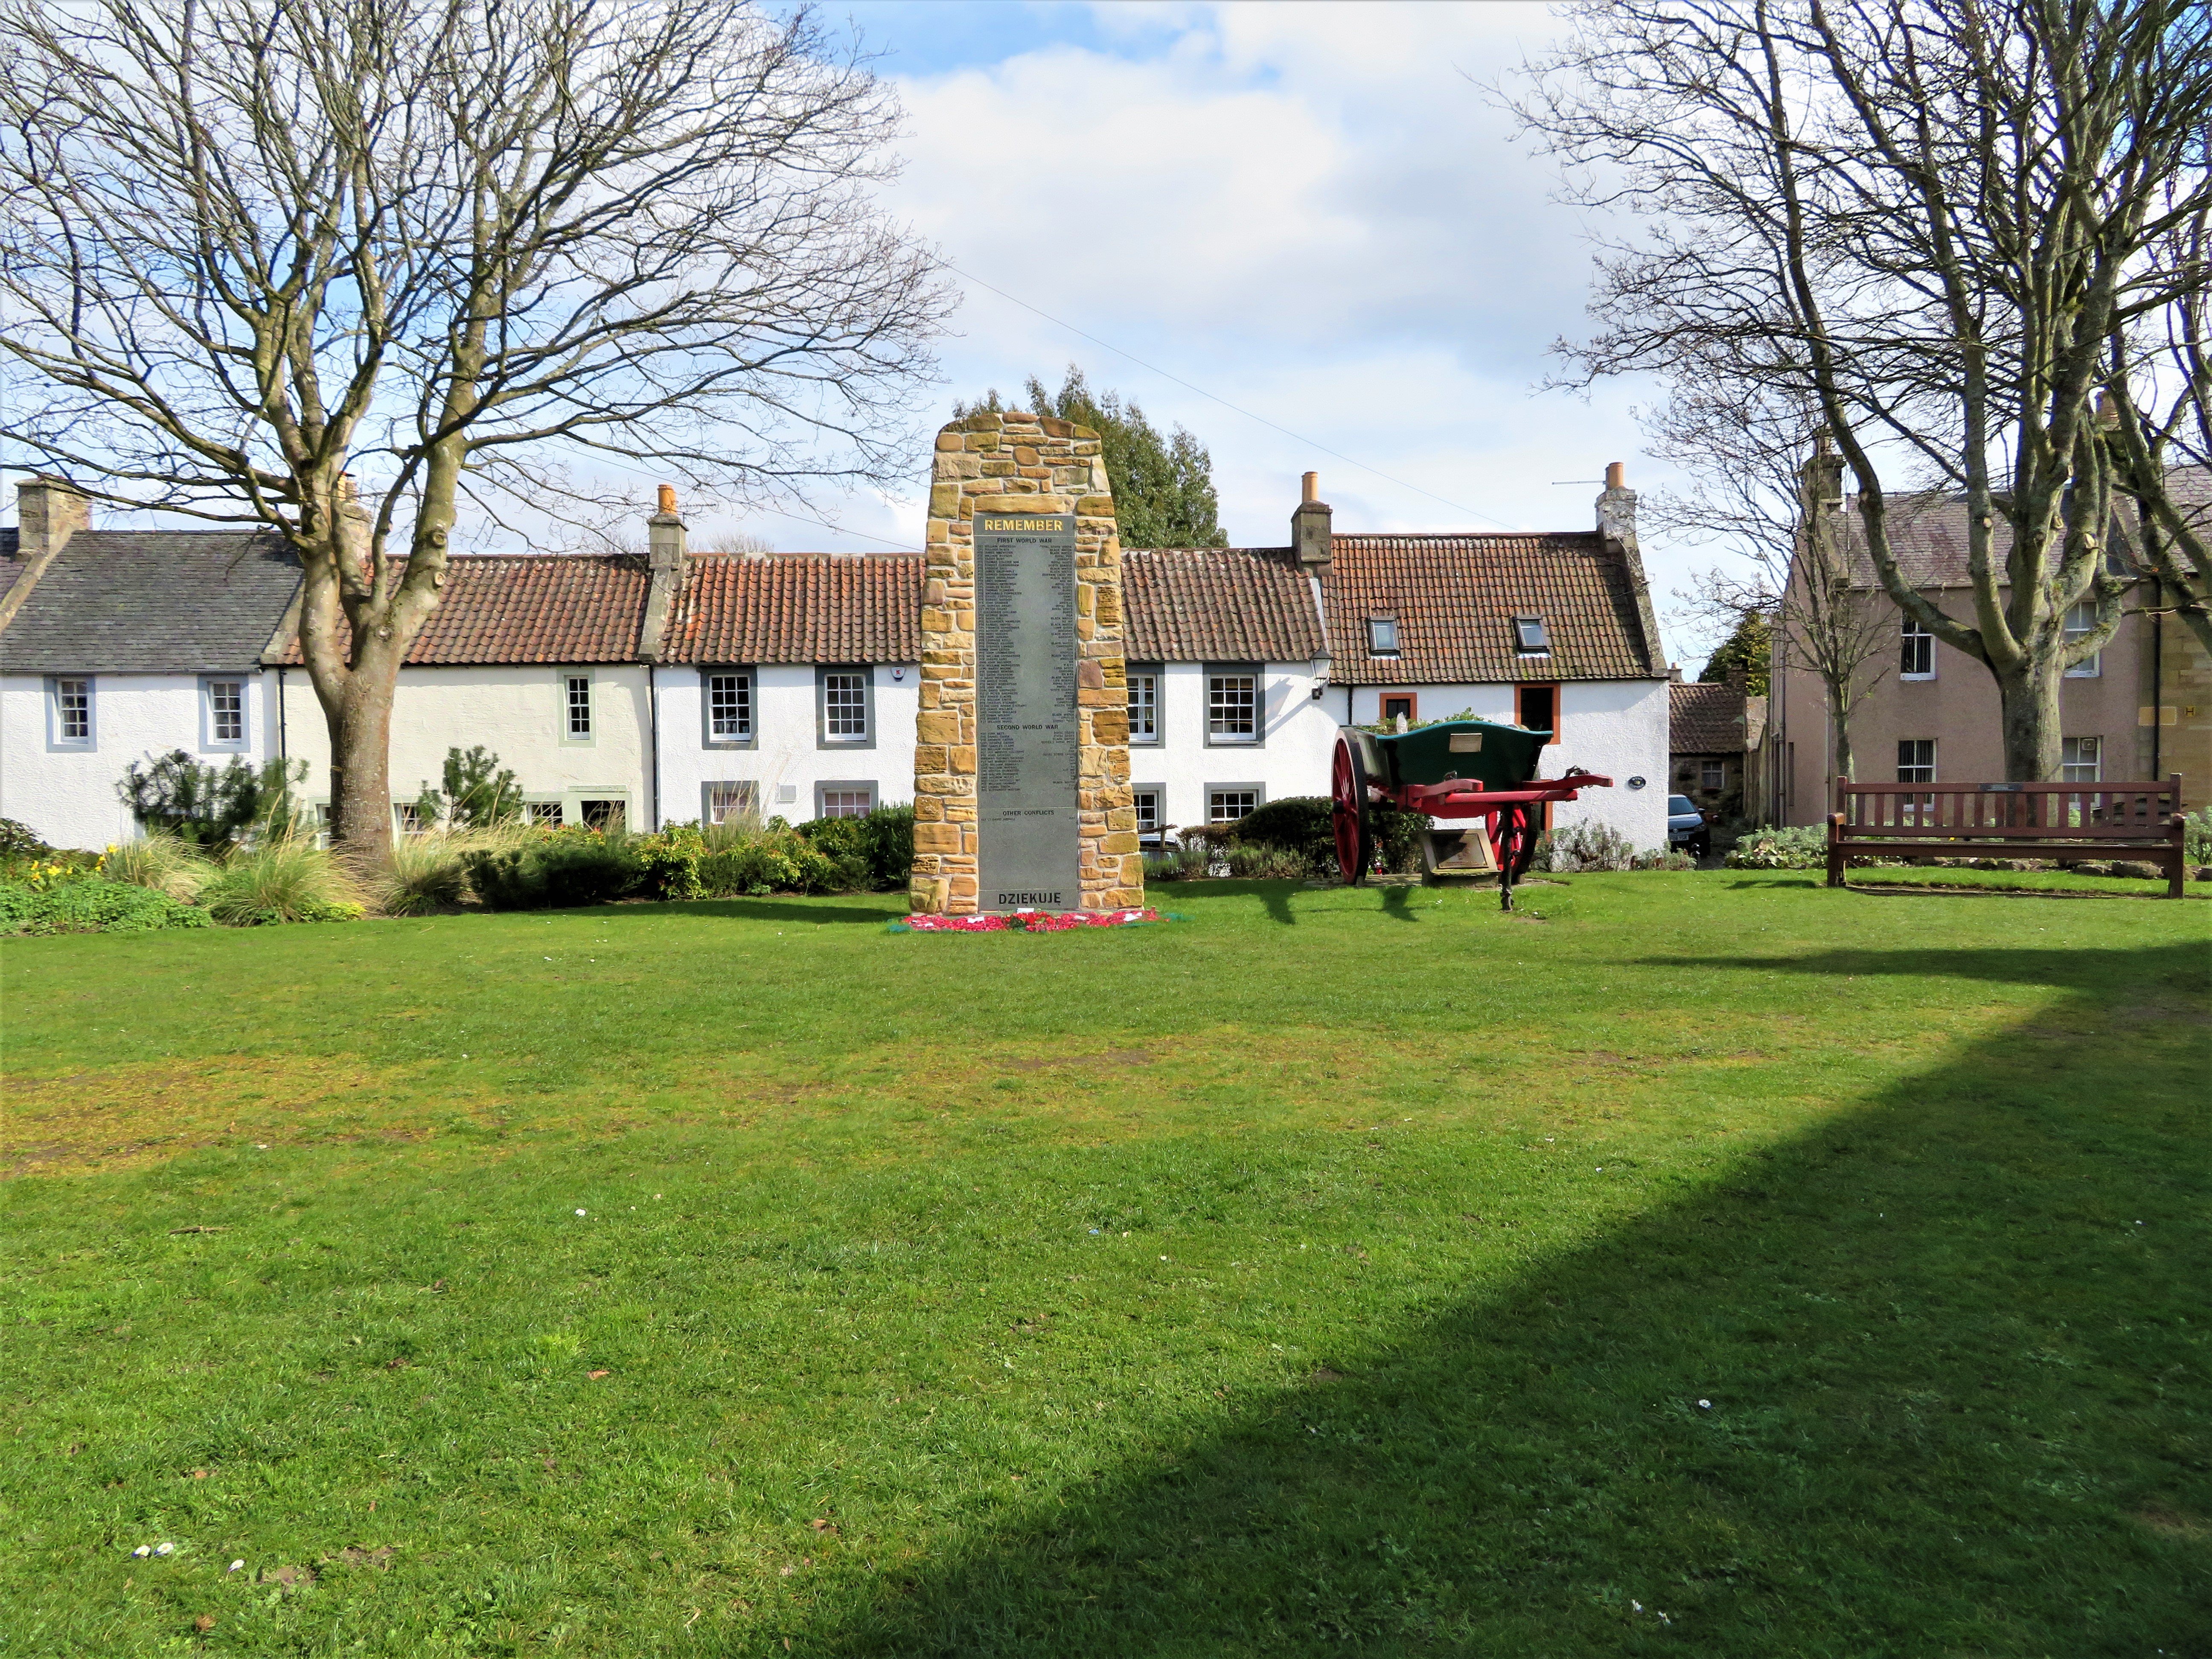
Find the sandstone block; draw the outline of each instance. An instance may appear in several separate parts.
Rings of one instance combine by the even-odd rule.
[[[951,769],[946,763],[947,749],[945,744],[917,744],[914,765],[916,775],[941,773]]]
[[[960,717],[957,713],[939,711],[933,713],[925,712],[917,715],[917,742],[933,745],[959,744],[962,736]],[[918,769],[942,770],[940,751],[939,766],[924,769],[918,766]]]
[[[946,769],[955,774],[974,774],[976,770],[976,749],[972,746],[957,746],[949,750],[949,764]]]
[[[1139,851],[1138,837],[1133,829],[1127,831],[1112,831],[1105,836],[1102,843],[1102,851],[1109,854],[1129,854]]]
[[[1079,500],[1075,510],[1079,516],[1109,518],[1113,511],[1110,496],[1093,495],[1087,495]]]
[[[917,854],[962,851],[960,826],[947,823],[917,822],[914,827],[915,845]]]
[[[1015,459],[1018,465],[1024,466],[1034,466],[1039,464],[1038,450],[1028,445],[1016,445],[1014,451]]]
[[[935,448],[940,452],[956,452],[963,449],[964,441],[962,435],[948,430],[940,432],[936,439]]]

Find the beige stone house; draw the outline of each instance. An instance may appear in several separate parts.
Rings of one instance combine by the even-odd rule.
[[[2122,628],[2099,655],[2068,671],[2061,687],[2062,780],[2089,782],[2182,776],[2184,799],[2192,811],[2212,800],[2212,663],[2188,627],[2171,612],[2175,595],[2125,557],[2116,552],[2114,571],[2130,580]],[[1891,641],[1863,668],[1850,731],[1858,780],[1958,783],[2001,781],[2004,775],[1999,696],[1984,665],[1925,634],[1882,590],[1866,553],[1855,501],[1845,501],[1839,520],[1855,600],[1875,615]],[[1771,820],[1786,825],[1819,823],[1826,812],[1837,760],[1822,678],[1778,628],[1764,764]],[[1948,615],[1972,622],[1966,508],[1962,498],[1898,495],[1890,507],[1893,544],[1913,585]],[[2212,514],[2212,473],[2193,468],[2181,475],[2191,510]],[[2088,606],[2070,620],[2091,627]]]

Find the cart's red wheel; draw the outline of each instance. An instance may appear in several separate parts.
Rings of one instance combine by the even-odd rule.
[[[1362,884],[1372,862],[1373,845],[1368,811],[1366,773],[1361,757],[1348,736],[1340,732],[1332,767],[1332,811],[1334,836],[1342,876],[1347,884]]]
[[[1537,816],[1533,807],[1516,806],[1517,841],[1514,873],[1516,881],[1525,875],[1531,866],[1540,832]]]

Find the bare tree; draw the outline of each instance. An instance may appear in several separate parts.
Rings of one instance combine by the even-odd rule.
[[[109,502],[272,527],[302,560],[301,649],[331,731],[335,828],[349,841],[380,846],[391,834],[387,733],[398,668],[436,603],[463,503],[501,523],[520,506],[587,521],[649,477],[746,493],[793,491],[811,479],[887,481],[906,467],[906,404],[950,301],[932,260],[870,205],[899,115],[890,92],[801,12],[780,21],[737,0],[202,0],[166,7],[125,0],[0,0],[0,293],[12,410],[4,434]]]
[[[2118,485],[2136,503],[2141,546],[2150,569],[2177,598],[2173,608],[2206,649],[2212,653],[2212,204],[2202,204],[2152,244],[2150,254],[2176,296],[2170,307],[2114,331],[2109,348],[2114,404],[2109,410],[2112,446],[2117,457]],[[2209,117],[2198,147],[2200,169],[2212,155],[2212,117]]]
[[[1824,689],[1837,773],[1856,775],[1850,724],[1856,707],[1887,672],[1881,653],[1896,641],[1894,624],[1857,580],[1843,543],[1841,464],[1818,422],[1801,409],[1761,400],[1740,382],[1716,377],[1687,386],[1644,423],[1656,453],[1676,464],[1692,482],[1690,492],[1656,495],[1650,509],[1655,524],[1695,539],[1721,540],[1743,561],[1734,571],[1717,568],[1696,577],[1691,607],[1712,624],[1734,623],[1753,610],[1769,616],[1775,629],[1778,674],[1796,660],[1819,674]]]
[[[2094,415],[2114,336],[2181,301],[2175,272],[2149,252],[2212,201],[2202,138],[2212,103],[2212,9],[2179,0],[1608,0],[1580,7],[1577,34],[1540,65],[1521,115],[1567,161],[1577,200],[1632,208],[1644,233],[1601,258],[1594,337],[1565,349],[1580,378],[1655,370],[1679,386],[1715,374],[1819,414],[1855,476],[1865,545],[1876,576],[1905,614],[1990,669],[2000,693],[2008,775],[2022,780],[2054,775],[2059,759],[2058,687],[2063,670],[2105,647],[2118,621],[2126,579],[2113,565],[2115,455]],[[1921,487],[1964,497],[1973,617],[1954,619],[1913,586],[1890,541],[1884,462],[1899,454]],[[2085,600],[2096,606],[2096,626],[2069,640],[2066,613]]]
[[[702,551],[728,555],[757,556],[772,553],[775,550],[774,540],[739,528],[727,527],[710,532],[701,539]]]

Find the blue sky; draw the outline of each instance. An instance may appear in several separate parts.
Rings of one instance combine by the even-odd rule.
[[[1555,179],[1482,93],[1559,27],[1542,4],[964,4],[946,1],[827,9],[878,51],[908,112],[892,210],[967,275],[937,404],[1082,365],[1095,386],[1119,389],[1162,426],[1186,425],[1209,446],[1232,541],[1281,544],[1302,471],[1316,469],[1341,529],[1584,528],[1605,463],[1622,459],[1639,488],[1664,481],[1640,453],[1632,408],[1650,388],[1615,385],[1589,398],[1540,390],[1553,339],[1582,329],[1590,253],[1579,212],[1551,201]],[[899,500],[823,501],[823,517],[886,541],[918,544],[922,490]],[[882,545],[762,511],[746,526],[786,549]],[[1659,603],[1709,551],[1646,545]],[[1041,311],[1129,355],[1125,356],[1037,315]]]

